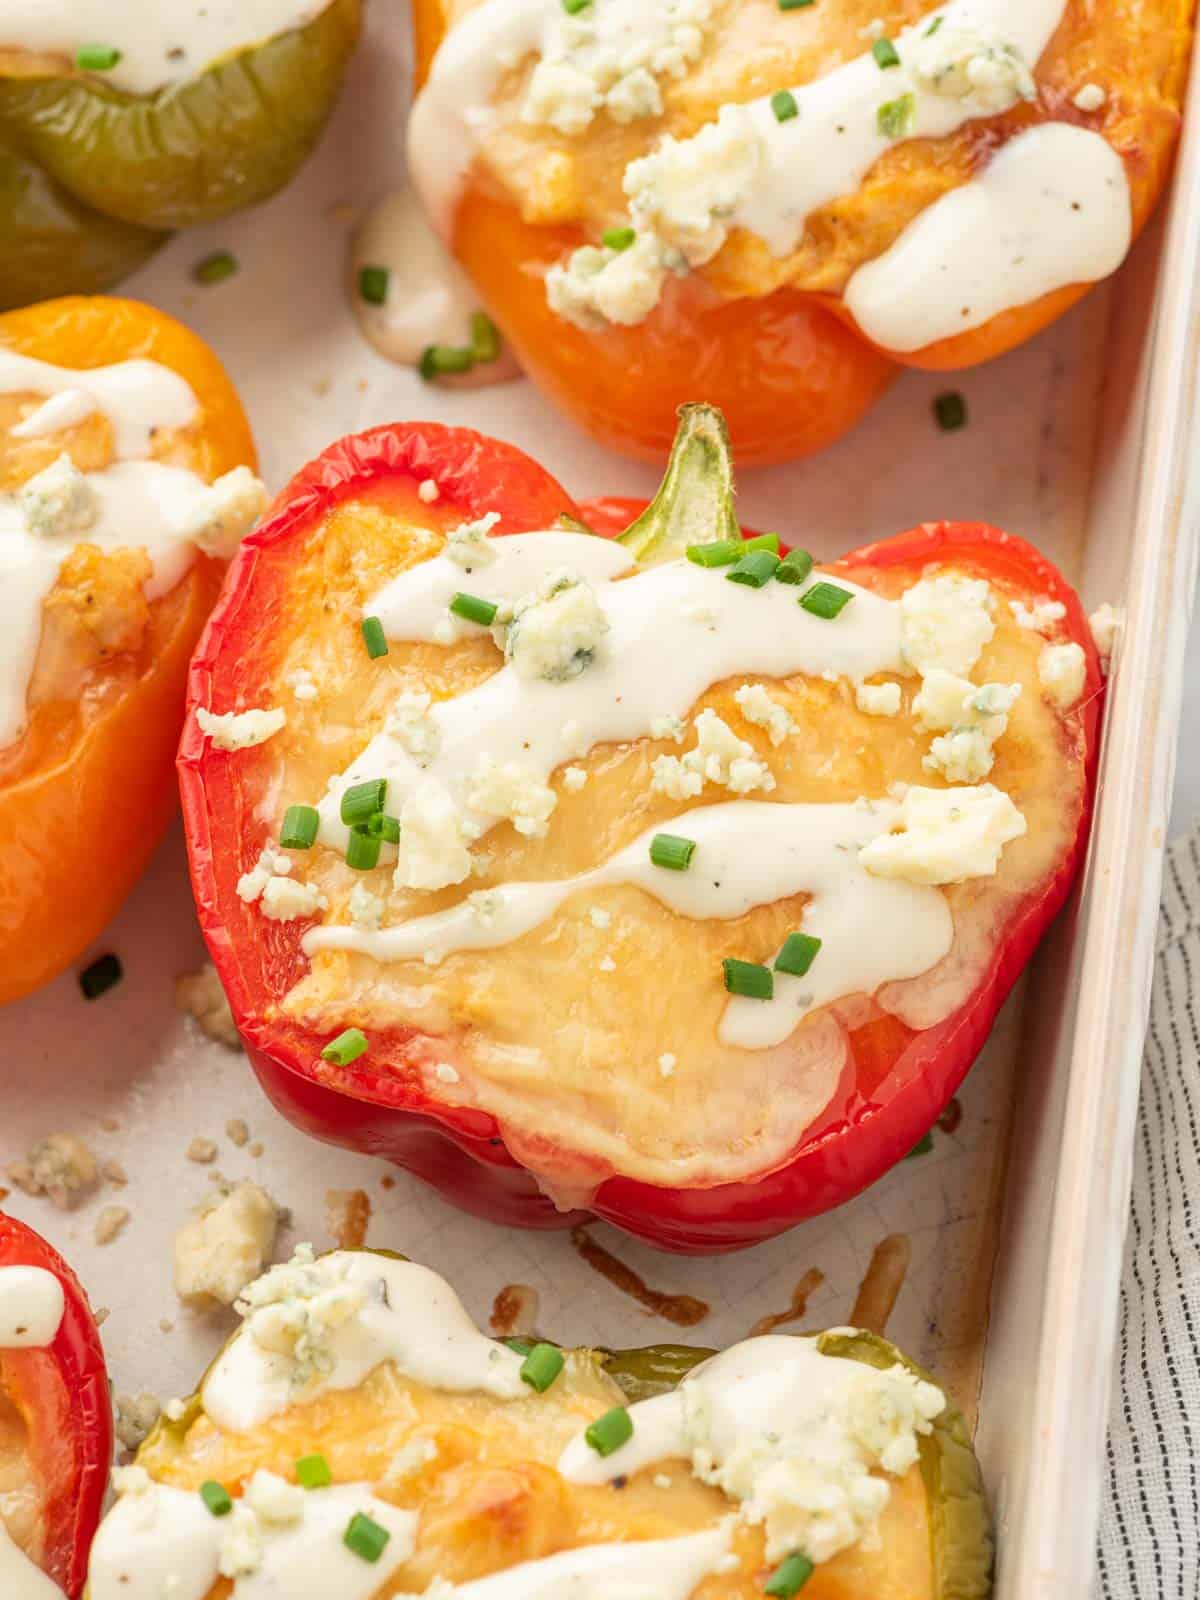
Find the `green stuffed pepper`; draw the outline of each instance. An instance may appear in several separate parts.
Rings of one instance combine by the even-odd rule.
[[[50,295],[103,289],[145,260],[170,230],[216,219],[266,198],[287,183],[312,150],[332,110],[361,26],[361,0],[250,0],[238,6],[219,0],[202,7],[188,0],[162,0],[154,8],[78,0],[47,8],[22,0],[6,12],[6,35],[0,42],[0,310]]]
[[[806,1600],[987,1600],[991,1577],[991,1533],[977,1464],[962,1417],[931,1380],[882,1338],[857,1331],[751,1338],[719,1354],[672,1345],[625,1351],[569,1350],[538,1340],[493,1341],[479,1333],[449,1285],[431,1270],[380,1251],[340,1251],[318,1258],[302,1245],[293,1260],[250,1284],[237,1303],[244,1320],[189,1402],[175,1404],[117,1483],[119,1497],[92,1549],[89,1600],[240,1600],[278,1592],[294,1600],[386,1600],[414,1594],[446,1600],[612,1600],[747,1600],[805,1592]]]

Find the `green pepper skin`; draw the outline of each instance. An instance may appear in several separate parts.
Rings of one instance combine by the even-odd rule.
[[[216,219],[267,198],[287,183],[313,149],[334,106],[361,24],[361,0],[334,0],[311,22],[219,61],[192,78],[149,97],[133,96],[88,76],[0,76],[0,138],[89,208],[138,227],[167,230]]]
[[[69,293],[100,293],[141,266],[170,235],[148,230],[102,215],[79,203],[35,166],[0,147],[0,312]]]

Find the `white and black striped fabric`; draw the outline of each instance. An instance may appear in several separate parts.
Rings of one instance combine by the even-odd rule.
[[[1142,1079],[1130,1222],[1121,1287],[1120,1329],[1107,1453],[1106,1480],[1098,1545],[1097,1596],[1107,1600],[1200,1600],[1200,1025],[1200,828],[1170,846],[1166,862],[1155,975]]]

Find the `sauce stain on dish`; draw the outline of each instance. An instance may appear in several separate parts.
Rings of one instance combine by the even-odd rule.
[[[936,1125],[944,1132],[951,1135],[955,1133],[961,1124],[963,1115],[962,1106],[958,1098],[954,1097],[948,1103],[938,1120]]]
[[[528,1285],[515,1283],[503,1286],[495,1296],[490,1317],[490,1327],[495,1337],[533,1336],[536,1325],[539,1306],[539,1296],[537,1290]]]
[[[798,1320],[806,1314],[809,1299],[825,1281],[825,1276],[819,1269],[810,1268],[800,1278],[793,1289],[789,1306],[782,1312],[766,1314],[752,1326],[747,1337],[751,1338],[772,1333],[778,1327],[792,1321]]]
[[[708,1316],[710,1308],[707,1303],[686,1294],[673,1295],[652,1289],[635,1271],[589,1235],[584,1225],[571,1229],[571,1241],[581,1258],[612,1285],[635,1300],[647,1310],[680,1327],[693,1327]]]
[[[365,1242],[371,1216],[371,1202],[366,1192],[360,1189],[348,1190],[328,1189],[325,1194],[326,1220],[328,1228],[340,1249],[360,1249]]]
[[[417,369],[423,377],[446,387],[473,389],[514,380],[522,371],[480,308],[478,295],[463,271],[430,226],[417,196],[408,187],[391,192],[369,211],[354,235],[351,249],[350,300],[360,332],[385,360]]]
[[[906,1234],[893,1234],[887,1236],[876,1246],[861,1283],[849,1320],[851,1326],[882,1335],[893,1311],[911,1261],[911,1241]]]

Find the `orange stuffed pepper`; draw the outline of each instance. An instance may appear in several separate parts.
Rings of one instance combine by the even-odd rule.
[[[229,550],[263,507],[253,442],[238,396],[213,352],[172,318],[131,300],[68,298],[0,316],[0,508],[5,627],[0,653],[0,1003],[20,997],[56,975],[102,930],[144,868],[175,806],[173,759],[180,729],[187,662],[218,589]]]
[[[420,89],[409,134],[410,168],[423,201],[530,375],[585,429],[616,448],[657,459],[671,441],[677,405],[701,397],[724,409],[741,463],[781,461],[822,449],[860,420],[902,364],[941,369],[964,368],[1000,355],[1039,331],[1120,264],[1164,185],[1177,135],[1190,25],[1191,0],[1149,0],[1135,8],[1070,0],[951,0],[936,8],[909,0],[677,0],[647,8],[629,0],[414,0]]]

